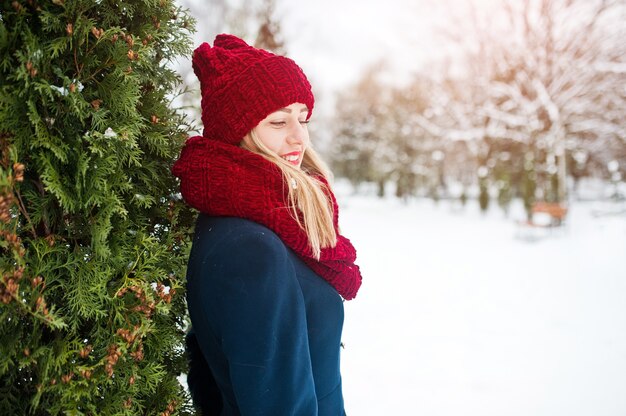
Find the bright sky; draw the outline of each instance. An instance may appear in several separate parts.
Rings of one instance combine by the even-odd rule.
[[[360,74],[367,66],[379,61],[385,62],[392,77],[399,82],[406,81],[412,72],[420,68],[426,62],[443,53],[443,49],[433,37],[435,22],[441,21],[441,2],[430,0],[320,0],[304,2],[277,0],[276,16],[280,20],[283,37],[287,46],[288,56],[295,60],[304,70],[316,91],[318,101],[328,102],[336,90],[357,80]],[[199,15],[204,14],[219,22],[215,17],[218,10],[201,0],[178,0],[180,4],[191,9],[192,15],[198,20],[195,46],[204,41],[212,42],[216,33],[212,32],[209,18]],[[239,4],[237,0],[231,0],[230,3]]]
[[[433,18],[425,12],[425,1],[389,0],[385,1],[375,0],[320,0],[313,2],[282,2],[277,15],[282,18],[282,28],[290,56],[303,67],[316,84],[320,82],[333,89],[355,81],[364,67],[381,60],[386,62],[390,70],[400,76],[404,76],[417,68],[436,51],[436,45],[432,44],[431,23]]]

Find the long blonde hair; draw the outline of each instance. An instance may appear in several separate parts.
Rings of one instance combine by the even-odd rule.
[[[337,236],[333,224],[333,208],[329,197],[322,188],[324,184],[310,175],[322,175],[329,181],[332,177],[329,169],[312,147],[308,146],[304,152],[302,164],[300,169],[287,162],[276,153],[263,144],[254,130],[247,134],[253,146],[248,145],[244,139],[241,143],[241,147],[258,154],[274,164],[280,169],[288,190],[287,200],[290,213],[307,235],[309,244],[314,257],[319,260],[322,248],[333,247],[337,244]]]

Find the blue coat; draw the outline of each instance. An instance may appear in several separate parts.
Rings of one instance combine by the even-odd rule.
[[[344,313],[342,300],[334,288],[313,272],[269,229],[251,221],[230,217],[211,217],[199,214],[187,274],[187,299],[193,330],[188,334],[187,345],[190,361],[188,384],[195,403],[205,415],[340,416],[344,414],[340,369],[340,344]]]

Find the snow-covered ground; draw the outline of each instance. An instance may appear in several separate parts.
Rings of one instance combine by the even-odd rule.
[[[463,210],[448,201],[415,200],[403,205],[399,200],[349,195],[348,189],[339,187],[342,232],[354,242],[365,281],[356,299],[345,303],[346,316],[343,340],[342,371],[348,416],[389,415],[471,416],[626,416],[626,215],[593,215],[610,212],[616,206],[591,202],[573,203],[565,228],[554,230],[531,230],[517,226],[516,219],[524,218],[520,204],[514,205],[508,219],[497,206],[483,216],[473,201]]]

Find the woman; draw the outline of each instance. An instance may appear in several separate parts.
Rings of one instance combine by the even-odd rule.
[[[190,365],[188,383],[195,403],[205,415],[344,415],[339,366],[340,341],[343,322],[343,299],[353,299],[361,283],[360,271],[354,263],[356,255],[352,244],[338,232],[337,205],[328,182],[329,172],[310,145],[307,124],[314,107],[314,99],[309,82],[300,68],[291,60],[251,46],[233,35],[217,35],[213,47],[205,43],[194,51],[193,68],[201,83],[203,135],[188,139],[172,171],[181,181],[181,192],[186,202],[200,211],[188,266],[187,301],[193,328],[187,338]]]

